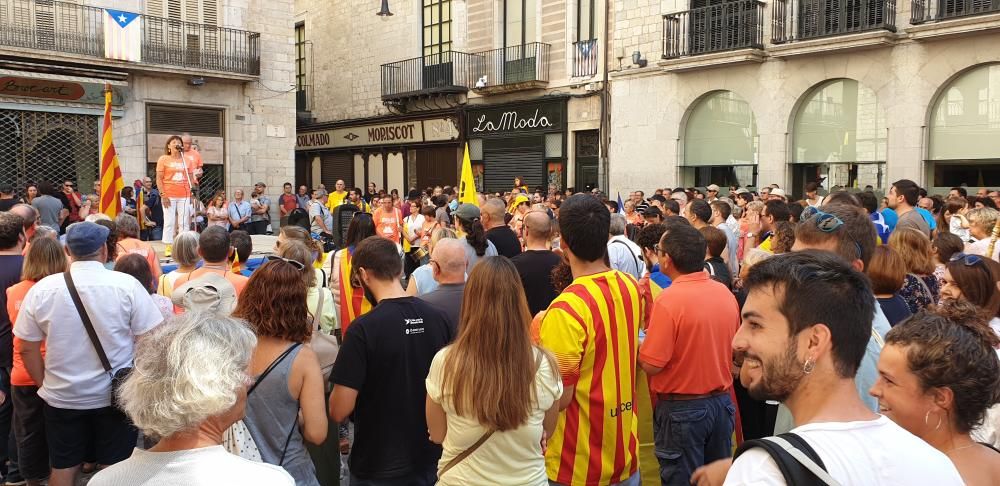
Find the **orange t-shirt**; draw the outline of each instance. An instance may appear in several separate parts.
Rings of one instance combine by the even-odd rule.
[[[133,238],[126,238],[117,242],[118,250],[117,260],[128,254],[138,254],[146,259],[153,275],[154,282],[158,282],[162,271],[155,250],[151,247],[149,243]]]
[[[380,206],[373,214],[373,220],[376,226],[376,234],[397,243],[401,243],[400,232],[400,227],[402,220],[400,209],[392,208],[391,212],[386,212]]]
[[[734,296],[724,285],[713,280],[704,271],[678,277],[654,299],[646,337],[639,351],[639,360],[664,370],[650,377],[649,389],[653,393],[703,394],[730,389],[732,385],[732,342],[740,323],[739,307]]]
[[[25,296],[35,283],[35,281],[25,280],[8,288],[6,292],[7,300],[7,312],[12,326],[16,326],[16,319]],[[23,361],[20,355],[22,342],[19,337],[13,336],[13,363],[10,380],[11,385],[18,386],[38,386],[31,378],[24,366]],[[43,359],[45,355],[45,342],[41,342],[41,351]]]
[[[179,199],[191,197],[191,184],[197,183],[196,170],[201,169],[203,164],[200,155],[197,151],[191,150],[185,153],[183,161],[166,155],[160,157],[157,163],[156,170],[158,178],[162,177],[164,187],[159,188],[162,197]],[[187,175],[184,174],[187,169]]]

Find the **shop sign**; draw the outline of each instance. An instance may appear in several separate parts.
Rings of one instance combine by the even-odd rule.
[[[490,108],[481,110],[470,110],[467,118],[468,122],[468,133],[470,138],[478,138],[486,136],[492,136],[513,135],[527,133],[562,131],[565,127],[565,100],[553,102],[519,105]]]
[[[14,76],[2,76],[0,80],[0,96],[57,100],[91,104],[104,104],[104,85],[96,82],[81,82],[51,79],[43,79]],[[112,86],[112,104],[119,105],[124,104],[124,94],[121,87]]]
[[[322,131],[301,133],[296,136],[296,150],[310,150],[332,148],[358,147],[455,140],[460,136],[454,119],[448,118],[441,119],[419,120],[382,124],[340,128]]]

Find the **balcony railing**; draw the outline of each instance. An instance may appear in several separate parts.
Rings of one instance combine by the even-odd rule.
[[[746,48],[763,49],[764,2],[755,0],[741,0],[697,8],[686,11],[664,15],[664,55],[666,59]]]
[[[462,93],[466,92],[475,80],[473,76],[475,66],[479,63],[477,57],[466,53],[454,51],[448,51],[381,65],[381,91],[383,100],[391,100],[429,94]]]
[[[776,44],[823,37],[879,30],[895,32],[896,0],[774,0],[772,7],[772,42]]]
[[[544,83],[549,81],[549,56],[550,44],[534,42],[477,53],[476,86],[478,88],[525,83]]]
[[[1000,13],[1000,0],[912,0],[911,7],[911,24],[918,24],[930,21],[943,20],[967,16],[982,15],[993,13]]]
[[[590,40],[580,41],[574,42],[572,51],[573,57],[572,73],[573,77],[584,77],[597,75],[598,67],[598,43],[595,38]]]
[[[260,73],[260,34],[253,32],[142,15],[136,21],[141,22],[141,62],[252,75]],[[106,15],[104,9],[51,0],[0,0],[0,45],[21,48],[28,51],[41,50],[104,58],[104,23]]]

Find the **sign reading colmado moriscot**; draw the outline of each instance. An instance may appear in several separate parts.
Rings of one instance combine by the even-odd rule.
[[[386,145],[390,145],[457,140],[459,136],[459,131],[455,120],[451,118],[436,118],[423,120],[411,120],[392,123],[365,125],[299,133],[296,138],[296,150],[308,150]]]

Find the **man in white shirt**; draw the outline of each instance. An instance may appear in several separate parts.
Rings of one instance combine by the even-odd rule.
[[[625,236],[626,222],[625,215],[618,213],[613,213],[610,220],[609,239],[607,245],[607,249],[611,267],[615,269],[632,275],[636,280],[640,279],[645,272],[645,266],[640,247]]]
[[[808,250],[773,257],[755,265],[744,283],[748,296],[742,312],[742,324],[732,343],[737,362],[742,361],[740,379],[752,397],[759,400],[777,400],[787,405],[799,426],[792,431],[814,449],[831,477],[842,485],[962,485],[962,478],[946,456],[888,419],[873,412],[860,400],[853,380],[871,334],[870,317],[874,311],[870,283],[864,275],[830,252]],[[697,485],[720,484],[724,471],[725,485],[779,485],[788,483],[767,451],[759,447],[745,450],[736,459],[719,461],[696,471],[691,480]]]
[[[70,225],[66,235],[66,248],[73,261],[69,272],[112,369],[105,370],[68,290],[64,274],[56,274],[42,279],[28,293],[18,316],[15,334],[22,342],[20,354],[31,379],[42,384],[37,393],[45,402],[46,429],[52,472],[48,484],[55,486],[75,485],[81,464],[95,454],[99,465],[105,466],[127,459],[136,445],[137,432],[123,413],[111,406],[111,381],[115,372],[131,365],[136,338],[162,323],[163,318],[145,288],[132,276],[106,269],[108,228],[88,221]],[[43,341],[47,344],[44,362],[40,348]]]
[[[730,269],[731,275],[735,276],[739,274],[738,247],[738,238],[729,225],[728,220],[731,216],[732,209],[729,202],[718,200],[711,203],[712,214],[710,223],[725,233],[727,240],[727,245],[725,254],[727,263]]]

